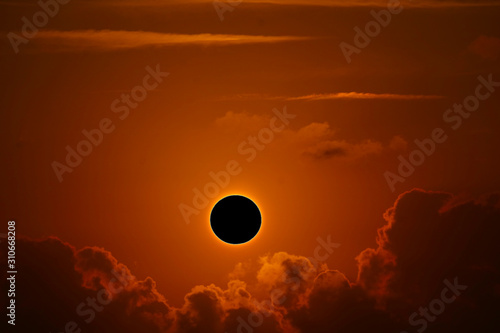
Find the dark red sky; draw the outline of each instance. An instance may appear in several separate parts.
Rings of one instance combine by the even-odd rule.
[[[35,1],[0,1],[2,42],[0,146],[2,152],[1,221],[16,220],[19,234],[34,240],[25,240],[27,270],[33,261],[29,256],[39,248],[49,256],[37,259],[45,263],[63,247],[66,254],[59,267],[74,278],[71,286],[56,288],[70,308],[74,308],[82,297],[99,290],[112,265],[124,264],[136,278],[140,290],[149,277],[157,283],[153,294],[165,327],[182,332],[218,332],[237,311],[255,311],[248,299],[268,299],[283,271],[315,253],[319,237],[342,245],[324,260],[326,266],[302,276],[305,283],[289,295],[294,301],[275,313],[261,329],[310,332],[363,331],[354,325],[360,312],[385,328],[405,331],[409,315],[438,295],[444,278],[452,279],[462,271],[466,279],[474,266],[496,272],[485,276],[495,292],[479,291],[457,309],[457,316],[474,304],[481,309],[498,296],[498,259],[488,257],[489,247],[470,249],[474,244],[489,244],[488,234],[498,234],[498,205],[494,198],[485,203],[481,198],[500,189],[499,129],[500,35],[498,2],[438,1],[403,1],[387,23],[363,46],[356,42],[356,26],[363,31],[376,14],[388,13],[386,1],[244,1],[240,4],[218,3],[229,8],[221,19],[211,1],[73,1],[61,6],[33,38],[23,34],[23,17],[30,21],[40,8]],[[258,204],[263,214],[263,228],[255,239],[241,247],[224,245],[211,233],[208,216],[215,201],[229,194],[246,194]],[[233,162],[237,163],[229,182],[197,209],[192,198]],[[385,239],[376,231],[397,218],[383,215],[406,192],[418,188],[424,191],[407,193],[408,205],[403,207],[400,228]],[[70,167],[65,156],[87,138],[82,131],[95,132],[96,127],[105,132],[89,154]],[[105,253],[111,264],[74,268],[84,247]],[[214,301],[213,328],[204,330],[198,306],[197,291]],[[353,309],[340,324],[329,313],[331,299]],[[141,309],[149,314],[119,325],[158,328],[150,322],[151,309]],[[251,137],[262,138],[273,123],[284,127],[263,144],[253,146]],[[438,143],[424,156],[415,140],[428,145],[433,135]],[[53,318],[43,328],[61,330],[66,319]],[[101,317],[120,316],[122,309],[119,300]],[[63,283],[43,275],[29,286]],[[456,321],[451,317],[433,328],[448,332]],[[419,161],[423,163],[405,173],[401,160]],[[81,284],[94,273],[103,280],[92,286]],[[414,271],[435,271],[438,266],[447,268],[427,278]],[[116,330],[104,322],[86,331]],[[357,47],[347,60],[340,45]],[[126,102],[122,96],[139,93],[140,100]],[[386,177],[404,177],[390,186]],[[475,111],[457,110],[463,102]],[[247,284],[227,286],[228,282],[239,280]],[[321,300],[323,289],[334,297]],[[56,237],[67,245],[42,239]],[[122,300],[134,299],[135,288]],[[76,296],[64,298],[66,287]],[[196,210],[187,220],[186,207]],[[447,267],[446,259],[460,257]],[[391,257],[401,258],[392,268]]]

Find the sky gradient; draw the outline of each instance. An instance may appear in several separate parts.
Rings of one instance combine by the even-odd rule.
[[[239,317],[256,332],[416,332],[423,324],[412,325],[408,318],[422,306],[427,306],[454,279],[468,286],[425,330],[429,332],[465,332],[497,329],[500,291],[500,264],[498,257],[500,166],[500,61],[500,2],[485,1],[403,1],[388,6],[388,1],[312,1],[292,0],[228,2],[194,1],[72,1],[49,8],[54,14],[36,28],[36,13],[43,9],[34,1],[0,1],[2,15],[0,148],[2,153],[1,221],[17,221],[19,263],[25,270],[19,281],[19,332],[62,332],[67,321],[75,321],[83,332],[247,332]],[[259,207],[263,215],[262,229],[252,242],[237,247],[222,243],[211,231],[208,216],[216,201],[229,194],[248,195]],[[124,272],[130,282],[88,324],[75,308],[104,288],[109,291],[113,270]],[[247,324],[250,313],[263,313],[261,302],[272,299],[273,290],[286,298],[264,314],[262,325]],[[346,57],[345,44],[353,51]]]

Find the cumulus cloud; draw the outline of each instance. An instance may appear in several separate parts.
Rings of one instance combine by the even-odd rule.
[[[16,293],[17,309],[17,318],[30,318],[16,321],[16,328],[21,332],[39,331],[48,332],[63,332],[67,323],[74,323],[86,332],[118,331],[129,332],[154,332],[171,327],[173,321],[171,309],[167,304],[163,296],[157,292],[154,281],[149,278],[142,281],[136,279],[125,265],[119,263],[109,252],[99,248],[87,247],[77,251],[74,247],[55,238],[42,240],[17,239],[18,270],[24,273],[17,276],[16,284],[18,292]]]
[[[357,143],[348,142],[345,140],[335,138],[335,133],[330,127],[329,123],[318,123],[314,122],[301,128],[293,134],[298,145],[303,147],[303,154],[314,159],[329,159],[334,158],[357,159],[368,155],[382,153],[383,147],[380,142],[372,140],[367,140]]]
[[[334,135],[334,131],[330,127],[329,123],[325,122],[321,123],[313,122],[308,125],[303,127],[298,130],[297,135],[301,140],[308,141],[313,141],[327,139],[333,135]]]
[[[253,132],[257,131],[269,125],[269,122],[271,118],[269,115],[264,115],[246,112],[241,112],[227,111],[224,115],[220,117],[215,120],[215,124],[217,128],[228,132],[244,133]]]
[[[343,157],[356,159],[367,155],[380,153],[382,150],[382,143],[370,140],[366,140],[360,143],[349,143],[344,140],[329,140],[317,143],[315,146],[308,148],[304,151],[304,154],[319,159],[327,159],[335,157]]]
[[[173,333],[200,332],[326,333],[383,332],[408,331],[408,315],[439,296],[443,279],[456,277],[469,287],[453,304],[447,306],[445,313],[427,327],[427,332],[456,333],[476,331],[493,331],[498,328],[498,312],[500,308],[500,244],[497,240],[500,233],[500,194],[490,194],[475,200],[458,199],[449,193],[414,190],[402,194],[384,215],[386,224],[378,230],[377,247],[365,249],[357,258],[359,273],[356,281],[349,281],[342,272],[329,268],[323,263],[313,263],[307,257],[280,252],[263,256],[253,263],[239,264],[225,288],[213,285],[194,287],[185,297],[181,308],[172,307],[156,289],[156,283],[150,278],[139,280],[109,252],[101,248],[87,247],[79,250],[56,238],[41,240],[18,239],[18,265],[23,274],[18,275],[18,317],[30,320],[18,320],[18,331],[63,331],[67,322],[74,321],[86,332],[169,332]],[[323,133],[320,126],[316,126],[317,133]],[[6,257],[2,255],[0,260],[3,265]]]
[[[472,313],[484,306],[484,292],[494,294],[500,282],[500,262],[497,255],[500,249],[499,243],[494,241],[500,233],[500,211],[498,210],[499,198],[497,194],[474,201],[457,200],[449,193],[415,190],[401,194],[393,207],[387,210],[384,217],[388,224],[378,230],[378,248],[365,250],[357,257],[359,268],[357,284],[377,296],[378,300],[392,313],[402,313],[407,315],[426,302],[436,297],[444,279],[459,276],[466,285],[476,285],[489,281],[482,286],[489,291],[469,291],[466,295],[470,302],[462,310],[468,309]],[[499,305],[487,304],[497,309]]]
[[[402,151],[406,150],[408,146],[408,142],[401,136],[399,135],[395,135],[391,140],[389,144],[390,149],[397,151]]]
[[[353,160],[374,154],[378,154],[382,152],[384,148],[381,142],[373,140],[364,140],[360,142],[350,142],[335,137],[335,132],[330,126],[328,122],[319,123],[313,122],[296,130],[292,129],[286,129],[282,132],[287,144],[295,150],[299,150],[302,155],[319,160],[323,160],[335,158],[341,158],[347,160]],[[245,112],[237,112],[229,111],[223,116],[216,119],[215,124],[218,130],[222,130],[228,133],[243,135],[254,135],[264,128],[269,127],[270,121],[272,116],[268,114],[253,114]]]
[[[355,285],[351,284],[341,272],[334,270],[329,270],[318,275],[308,297],[308,301],[307,305],[297,310],[293,311],[287,316],[294,326],[298,328],[300,332],[310,332],[321,333],[340,332],[344,333],[351,332],[392,332],[396,330],[397,326],[390,318],[389,313],[376,309],[375,304],[366,294],[362,289]]]

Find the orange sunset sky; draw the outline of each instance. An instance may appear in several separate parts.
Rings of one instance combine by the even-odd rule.
[[[483,332],[497,332],[500,291],[499,231],[500,147],[500,1],[353,1],[321,0],[219,1],[59,0],[0,1],[2,38],[0,148],[2,153],[0,233],[6,233],[8,220],[16,220],[18,276],[17,324],[7,328],[17,332],[197,332]],[[210,230],[209,211],[220,198],[237,193],[253,199],[263,213],[260,234],[244,245],[223,244]],[[413,322],[408,317],[433,301],[454,278],[469,287],[432,320]],[[104,288],[110,300],[92,319],[75,309]],[[109,288],[113,269],[124,270],[130,281],[123,291],[115,294]],[[269,300],[274,306],[266,313],[260,302]],[[287,299],[278,303],[272,294],[276,290]],[[2,241],[2,274],[7,255]],[[326,242],[337,244],[334,250],[320,245]],[[322,260],[311,260],[320,252]]]

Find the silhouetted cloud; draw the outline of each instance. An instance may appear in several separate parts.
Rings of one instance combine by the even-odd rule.
[[[495,194],[484,197],[480,200],[454,203],[455,197],[447,193],[413,190],[400,195],[394,206],[384,214],[387,224],[379,229],[377,238],[378,248],[365,250],[358,256],[359,272],[357,283],[370,293],[390,312],[406,316],[437,296],[444,280],[459,276],[462,283],[474,287],[464,295],[462,311],[484,314],[485,326],[491,323],[487,313],[499,308],[498,304],[489,303],[499,296],[498,289],[500,273],[499,244],[495,239],[500,235],[499,195]],[[467,320],[467,318],[456,318],[457,322]],[[488,295],[496,295],[489,300]]]
[[[427,332],[456,333],[479,331],[492,331],[498,327],[498,312],[500,308],[500,244],[497,240],[500,233],[500,194],[490,194],[475,200],[464,200],[447,193],[413,190],[402,194],[384,216],[387,223],[378,230],[377,248],[363,250],[358,257],[359,273],[356,281],[349,281],[343,273],[330,269],[323,263],[313,263],[306,257],[280,252],[261,257],[256,265],[238,264],[226,288],[211,285],[194,287],[184,298],[184,306],[173,308],[156,289],[156,283],[150,278],[139,280],[109,252],[101,248],[88,247],[78,250],[56,238],[40,240],[18,239],[18,270],[24,273],[18,275],[18,317],[17,328],[20,332],[43,331],[63,331],[67,322],[74,321],[85,332],[176,332],[262,332],[266,333],[285,332],[384,332],[409,331],[408,316],[440,295],[443,279],[457,280],[469,288],[439,317],[428,325]],[[314,126],[318,133],[323,133],[322,126]],[[5,264],[4,252],[0,260]]]

